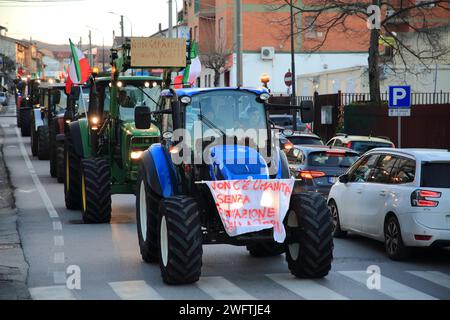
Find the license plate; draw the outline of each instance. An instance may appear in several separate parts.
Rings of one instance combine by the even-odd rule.
[[[337,180],[337,177],[329,177],[328,180],[330,184],[335,184]]]

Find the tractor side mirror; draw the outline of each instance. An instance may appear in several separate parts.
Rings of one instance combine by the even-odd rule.
[[[151,118],[151,112],[149,107],[145,106],[136,106],[134,112],[135,127],[138,129],[145,130],[150,128],[152,123]]]
[[[300,105],[300,109],[301,119],[303,123],[310,123],[314,121],[314,106],[313,101],[307,100],[303,101],[302,101]]]

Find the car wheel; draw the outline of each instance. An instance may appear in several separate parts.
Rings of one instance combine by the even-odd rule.
[[[393,260],[402,260],[407,259],[411,252],[411,249],[405,246],[402,239],[400,226],[398,221],[395,216],[391,216],[386,219],[384,230],[385,238],[385,246],[386,252],[389,258]]]
[[[343,231],[341,228],[340,221],[339,212],[336,204],[332,199],[329,203],[329,207],[332,219],[333,225],[333,236],[337,238],[341,238],[346,236],[347,235],[347,231]]]

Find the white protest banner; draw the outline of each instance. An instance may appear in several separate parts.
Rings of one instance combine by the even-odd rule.
[[[229,236],[235,236],[247,233],[273,228],[275,241],[283,243],[286,237],[286,233],[283,225],[283,221],[288,210],[295,180],[291,179],[278,179],[276,180],[247,180],[213,181],[205,182],[208,186],[214,198],[220,216],[225,229]]]

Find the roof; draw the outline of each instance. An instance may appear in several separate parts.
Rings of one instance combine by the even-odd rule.
[[[358,156],[358,153],[354,150],[348,148],[342,147],[334,147],[330,148],[329,146],[321,145],[295,145],[294,148],[303,150],[308,153],[318,151],[341,152],[343,152],[341,151],[353,153]]]
[[[367,152],[370,153],[375,153],[380,152],[393,154],[413,157],[421,161],[450,161],[450,151],[443,149],[434,149],[406,148],[402,149],[384,148],[376,148]]]
[[[349,135],[338,135],[334,137],[331,139],[337,138],[341,139],[345,144],[345,142],[354,141],[369,141],[378,142],[391,143],[393,142],[389,140],[384,138],[378,137],[365,136]]]
[[[289,139],[289,138],[294,137],[306,137],[310,138],[321,139],[319,136],[313,133],[295,133],[293,134],[288,136],[284,136]]]
[[[178,96],[187,96],[191,97],[197,94],[206,93],[204,92],[226,91],[234,91],[238,90],[242,91],[246,91],[260,95],[258,94],[268,93],[268,90],[264,88],[248,88],[240,87],[242,88],[236,87],[221,87],[217,88],[189,88],[177,89],[176,92]]]

